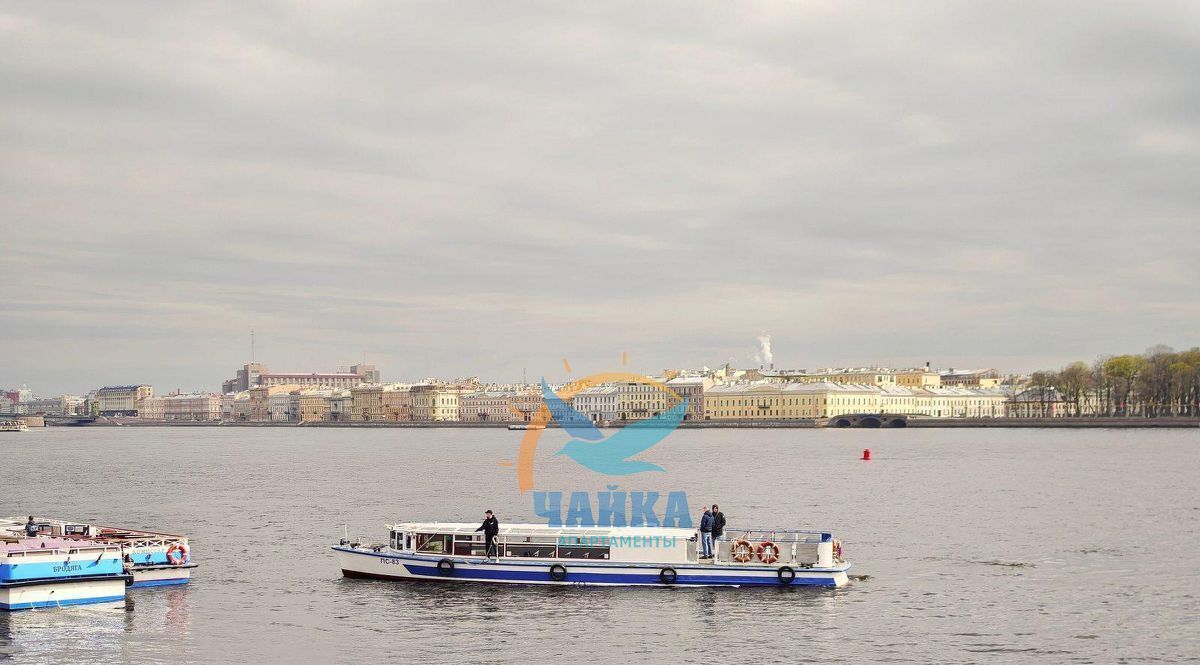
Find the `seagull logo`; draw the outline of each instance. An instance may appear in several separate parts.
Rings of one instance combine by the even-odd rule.
[[[662,467],[649,462],[629,459],[652,447],[672,432],[680,423],[687,409],[686,398],[670,409],[660,414],[624,427],[606,439],[594,423],[551,390],[543,377],[541,384],[544,401],[552,416],[572,438],[556,455],[565,455],[587,468],[602,474],[617,476],[650,471],[666,471]]]

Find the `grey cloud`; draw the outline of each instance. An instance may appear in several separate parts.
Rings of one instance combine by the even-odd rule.
[[[248,328],[259,330],[261,357],[276,368],[317,369],[348,363],[365,351],[392,378],[479,373],[494,379],[561,371],[559,357],[606,370],[627,350],[645,371],[671,365],[751,361],[756,333],[770,331],[781,364],[800,366],[879,361],[1001,365],[1016,370],[1164,343],[1187,347],[1200,322],[1196,304],[1200,154],[1200,13],[1193,4],[989,3],[880,5],[843,3],[395,4],[40,4],[8,8],[0,18],[0,277],[12,299],[0,361],[0,384],[27,382],[46,393],[135,378],[185,388],[212,387],[244,358]],[[104,354],[60,353],[99,344]]]

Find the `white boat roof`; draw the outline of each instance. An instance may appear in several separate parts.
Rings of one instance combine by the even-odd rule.
[[[509,536],[556,536],[583,537],[624,536],[689,538],[695,536],[696,529],[661,527],[555,527],[542,524],[508,524],[500,523],[499,534]],[[387,525],[388,529],[403,531],[462,535],[475,533],[481,524],[474,523],[431,522],[408,522]]]

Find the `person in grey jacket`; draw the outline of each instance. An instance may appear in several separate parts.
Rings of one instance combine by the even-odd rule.
[[[700,558],[712,558],[712,543],[714,519],[711,512],[706,508],[700,522],[701,548],[701,553]]]

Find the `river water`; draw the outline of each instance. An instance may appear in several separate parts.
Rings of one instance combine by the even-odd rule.
[[[518,492],[514,467],[522,433],[481,429],[183,428],[87,427],[42,429],[4,436],[0,515],[39,514],[186,533],[200,565],[189,587],[133,590],[124,607],[85,607],[0,614],[0,659],[26,663],[99,662],[444,662],[582,661],[991,662],[1177,662],[1200,659],[1200,430],[682,430],[642,455],[667,470],[620,477],[619,490],[686,491],[692,508],[718,501],[734,529],[742,525],[833,528],[859,577],[844,589],[541,588],[344,580],[328,549],[344,532],[382,540],[384,523],[402,520],[474,521],[488,507],[506,522],[535,521],[532,496]],[[601,491],[607,480],[554,453],[567,439],[562,431],[546,431],[535,459],[536,488]],[[874,460],[857,460],[867,446]]]

